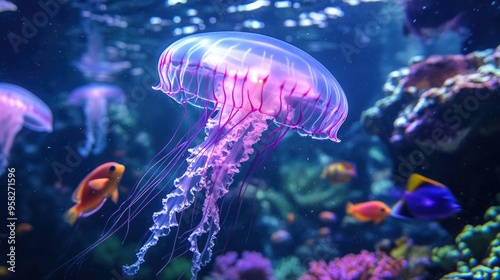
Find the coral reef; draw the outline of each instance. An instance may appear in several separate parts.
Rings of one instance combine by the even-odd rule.
[[[389,95],[364,112],[362,118],[364,127],[373,134],[380,136],[382,140],[402,146],[417,141],[434,140],[435,144],[433,148],[439,151],[455,151],[460,147],[461,141],[468,134],[473,132],[472,126],[486,116],[481,115],[481,109],[486,109],[490,102],[481,102],[495,98],[494,94],[499,88],[498,80],[500,75],[497,64],[500,48],[494,52],[490,51],[472,53],[466,56],[455,55],[449,56],[432,56],[425,60],[390,74],[384,88]]]
[[[376,102],[374,106],[363,112],[362,121],[368,132],[377,136],[388,145],[393,162],[393,180],[400,185],[404,185],[408,176],[415,171],[446,184],[456,194],[462,194],[457,197],[464,211],[460,215],[463,221],[471,220],[481,215],[493,201],[483,193],[493,193],[496,185],[500,184],[500,166],[497,159],[500,155],[500,151],[497,139],[500,135],[500,81],[500,48],[472,53],[464,56],[434,56],[413,65],[390,74],[384,88],[388,95]],[[459,231],[465,225],[456,222],[446,225],[449,230]],[[442,166],[449,167],[443,170]]]
[[[249,279],[256,280],[272,280],[276,279],[272,275],[272,269],[270,261],[257,252],[243,251],[241,258],[238,259],[238,252],[231,251],[217,258],[214,265],[214,268],[211,274],[211,278],[214,280],[245,280]]]
[[[427,267],[430,263],[430,259],[431,251],[430,246],[424,245],[415,245],[412,239],[403,236],[394,240],[384,239],[378,242],[376,246],[377,251],[382,251],[390,256],[394,259],[403,259],[407,261],[403,272],[402,273],[403,279],[428,279],[429,274],[427,271]]]
[[[405,264],[405,260],[401,259],[396,260],[382,252],[370,252],[363,250],[358,254],[349,254],[341,258],[338,258],[328,263],[323,260],[310,262],[308,272],[301,277],[300,280],[355,280],[398,279],[404,268]]]
[[[450,269],[451,263],[456,263],[456,271],[445,275],[443,279],[500,279],[500,206],[492,206],[486,212],[484,216],[485,223],[477,226],[467,225],[463,228],[462,232],[458,234],[455,240],[455,245],[448,245],[441,248],[435,248],[433,251],[432,262],[444,269]]]
[[[325,209],[330,209],[338,207],[342,207],[345,205],[348,193],[348,189],[345,184],[334,187],[330,186],[327,182],[321,179],[320,176],[325,164],[317,163],[308,163],[306,168],[304,168],[304,160],[294,160],[281,167],[280,172],[286,194],[290,196],[293,202],[301,209],[306,209],[317,208],[322,210]],[[301,172],[297,172],[297,170],[302,170]]]
[[[298,257],[293,256],[283,258],[279,260],[277,265],[275,269],[274,270],[274,274],[278,280],[282,280],[297,279],[303,274],[304,270],[304,269]]]
[[[409,71],[407,76],[402,81],[402,86],[405,88],[412,86],[422,89],[433,87],[439,87],[449,78],[461,74],[466,74],[469,67],[469,62],[467,61],[467,57],[460,55],[446,55],[442,56],[438,55],[434,55],[423,61],[417,62],[409,66]]]

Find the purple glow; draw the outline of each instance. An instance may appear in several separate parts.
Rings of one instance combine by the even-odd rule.
[[[189,153],[187,168],[183,175],[174,180],[174,190],[163,199],[163,209],[153,214],[154,223],[150,229],[152,234],[137,254],[137,260],[133,265],[123,267],[125,274],[135,275],[144,261],[144,257],[149,248],[156,245],[160,237],[167,236],[173,227],[179,227],[179,217],[204,193],[202,216],[189,233],[188,240],[193,257],[192,275],[194,280],[201,267],[210,261],[216,236],[220,229],[218,200],[226,194],[235,174],[239,172],[242,163],[249,160],[251,155],[255,154],[253,161],[259,166],[266,157],[264,150],[274,148],[290,128],[316,139],[328,139],[338,142],[336,134],[347,115],[347,101],[339,84],[326,68],[313,58],[299,49],[281,41],[262,35],[239,32],[216,32],[190,36],[177,41],[168,47],[161,56],[159,62],[160,84],[156,87],[181,104],[189,104],[205,110],[204,116],[173,150],[164,169],[166,174],[177,169],[176,165],[187,149]],[[146,182],[146,186],[133,196],[130,205],[138,203],[138,208],[144,207],[141,201],[146,191],[165,183],[165,174],[157,180]],[[206,135],[204,142],[192,148],[186,149],[204,128]],[[279,127],[268,134],[264,134],[272,121]],[[253,145],[262,140],[254,154]],[[136,212],[132,211],[131,218],[135,217]]]
[[[106,141],[108,121],[107,113],[108,103],[110,101],[117,103],[123,103],[125,99],[125,94],[121,89],[114,85],[102,83],[92,83],[77,88],[71,92],[68,101],[69,104],[79,106],[83,106],[86,122],[86,141],[84,145],[78,148],[79,153],[84,157],[88,156],[90,152],[95,155],[102,153],[106,146]]]
[[[82,74],[90,80],[102,82],[111,82],[113,79],[113,75],[131,67],[131,63],[128,61],[118,61],[112,62],[107,60],[104,48],[103,39],[99,28],[95,23],[88,21],[84,23],[83,29],[86,35],[87,41],[87,49],[79,61],[74,62],[74,64]]]
[[[0,109],[2,112],[0,116],[1,129],[0,130],[0,176],[7,166],[9,153],[16,135],[23,125],[32,130],[42,132],[52,132],[52,113],[48,106],[34,94],[23,88],[12,84],[0,83]]]

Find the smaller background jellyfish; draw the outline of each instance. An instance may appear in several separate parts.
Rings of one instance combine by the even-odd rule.
[[[0,109],[2,112],[0,115],[0,123],[2,124],[0,128],[0,175],[3,173],[8,163],[7,159],[15,137],[23,125],[31,130],[43,132],[52,132],[52,113],[48,106],[34,94],[23,88],[12,84],[4,83],[0,83]]]
[[[110,101],[116,103],[123,103],[125,100],[125,93],[118,87],[110,84],[102,83],[92,83],[77,88],[71,92],[68,101],[70,105],[83,106],[86,122],[86,140],[83,146],[79,147],[78,150],[81,156],[86,157],[91,153],[95,155],[102,153],[106,146],[106,141],[108,121],[107,113],[108,103]]]
[[[18,8],[17,7],[15,4],[5,0],[0,0],[0,12],[9,11],[17,11]]]
[[[74,64],[85,77],[91,80],[102,82],[110,82],[114,80],[113,75],[131,67],[131,62],[127,61],[109,61],[105,51],[105,46],[101,30],[97,24],[87,19],[82,21],[82,27],[87,39],[87,50],[82,56],[79,61],[75,61]]]

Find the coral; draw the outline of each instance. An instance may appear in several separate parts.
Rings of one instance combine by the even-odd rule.
[[[339,246],[333,242],[329,236],[316,236],[307,240],[300,246],[296,249],[294,255],[298,257],[303,263],[307,263],[311,260],[319,259],[326,260],[331,260],[341,255],[338,248]]]
[[[456,246],[454,245],[448,245],[432,249],[432,253],[431,262],[434,264],[447,271],[453,271],[456,267],[456,265],[459,260],[461,255]]]
[[[133,246],[124,246],[120,238],[116,236],[112,236],[100,245],[96,249],[93,254],[93,258],[95,262],[109,267],[119,265],[123,263],[131,260],[130,255],[126,252],[134,252],[135,250]]]
[[[280,172],[286,194],[290,196],[295,204],[301,209],[309,209],[314,208],[329,209],[344,206],[346,202],[346,197],[349,189],[343,184],[335,187],[329,186],[327,182],[319,178],[324,166],[323,164],[317,163],[315,164],[307,163],[307,168],[304,168],[305,163],[301,160],[296,160],[294,161],[290,161],[281,167]],[[301,172],[297,172],[297,170],[301,170]]]
[[[384,88],[390,95],[376,102],[375,106],[365,111],[362,116],[363,124],[368,131],[395,145],[403,145],[418,141],[434,140],[435,149],[439,151],[453,151],[460,147],[460,141],[475,130],[475,124],[487,117],[483,113],[488,110],[477,109],[488,109],[490,102],[481,102],[487,99],[494,99],[492,93],[499,91],[499,84],[498,67],[492,58],[500,54],[500,48],[494,52],[479,52],[470,54],[466,56],[455,55],[451,56],[432,56],[405,69],[391,73]],[[390,126],[392,130],[384,129],[379,126]]]
[[[465,56],[461,55],[446,55],[442,56],[438,55],[434,55],[423,61],[415,63],[410,66],[408,75],[401,81],[404,88],[414,86],[420,89],[435,87],[439,87],[449,78],[461,74],[466,74],[469,67],[469,64]]]
[[[500,206],[493,206],[488,209],[484,216],[485,224],[475,226],[469,225],[465,226],[460,234],[458,234],[455,240],[455,245],[451,246],[450,245],[440,248],[434,248],[433,253],[432,262],[446,269],[449,269],[449,264],[456,261],[456,271],[445,275],[443,279],[500,279]]]
[[[191,260],[186,258],[180,257],[182,258],[177,258],[172,260],[159,275],[158,279],[163,279],[167,280],[170,279],[175,280],[186,280],[190,279],[191,264]]]
[[[393,164],[393,181],[402,186],[406,184],[406,179],[414,172],[420,173],[446,184],[456,196],[463,210],[454,221],[443,225],[450,231],[457,232],[464,226],[464,222],[482,214],[492,203],[492,199],[484,193],[496,193],[496,187],[500,182],[500,165],[497,159],[500,155],[500,147],[497,140],[500,134],[500,46],[497,49],[471,53],[463,56],[434,56],[413,65],[390,74],[384,88],[387,95],[362,114],[362,123],[368,132],[379,137],[388,147]]]
[[[304,270],[299,259],[300,258],[298,258],[294,256],[290,256],[279,260],[278,264],[274,270],[274,274],[278,280],[297,279],[303,274]]]
[[[241,258],[238,259],[238,253],[231,251],[217,258],[215,263],[213,272],[211,274],[212,279],[217,280],[272,280],[276,279],[272,275],[272,270],[271,263],[267,258],[263,257],[261,253],[255,252],[244,251]]]
[[[308,272],[301,277],[300,280],[356,280],[394,279],[398,279],[404,268],[406,262],[402,259],[395,260],[383,252],[376,252],[374,253],[364,250],[357,254],[349,254],[341,258],[337,258],[327,264],[324,260],[310,262]]]
[[[406,265],[402,273],[403,279],[427,279],[428,274],[426,269],[430,262],[431,251],[430,246],[424,245],[414,245],[413,240],[404,236],[394,240],[384,239],[378,242],[376,246],[377,251],[382,251],[386,253],[394,259],[406,259]]]
[[[293,211],[293,206],[288,200],[286,196],[281,192],[273,188],[262,188],[254,186],[249,184],[245,192],[245,196],[251,199],[257,199],[263,209],[278,212],[280,217],[284,220],[288,217],[286,216]]]

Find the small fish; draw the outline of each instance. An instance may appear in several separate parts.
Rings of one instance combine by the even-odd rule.
[[[33,226],[31,224],[27,223],[21,223],[17,225],[16,229],[16,233],[20,235],[27,233],[33,230]]]
[[[383,220],[390,214],[391,210],[386,204],[380,201],[370,201],[362,203],[353,204],[349,201],[346,207],[346,213],[359,221],[364,222],[368,222],[372,221],[376,224],[378,224]]]
[[[328,227],[322,227],[318,229],[318,236],[321,237],[329,237],[331,234],[331,229]]]
[[[392,208],[391,216],[399,218],[408,218],[428,220],[444,219],[462,210],[461,208],[457,203],[453,193],[444,185],[438,182],[418,174],[414,173],[409,177],[407,184],[407,189],[400,200]]]
[[[275,244],[279,244],[287,242],[291,240],[292,239],[291,234],[287,231],[288,230],[280,229],[271,234],[271,242]]]
[[[74,192],[72,198],[77,204],[67,211],[65,215],[66,221],[72,226],[80,216],[85,217],[92,215],[100,209],[108,197],[111,197],[113,202],[118,203],[118,184],[119,184],[125,169],[124,166],[115,162],[109,162],[99,166],[86,176],[80,183],[78,187]]]
[[[9,268],[8,268],[5,266],[0,266],[0,277],[2,277],[2,279],[7,279],[7,275],[8,276],[12,273],[14,272],[9,272]]]
[[[353,163],[345,162],[333,162],[326,166],[322,171],[321,178],[328,180],[332,184],[336,184],[349,182],[352,178],[352,177],[356,176],[356,169]]]
[[[322,222],[327,223],[331,223],[336,221],[337,219],[336,214],[334,212],[328,211],[323,211],[319,213],[319,218]]]

